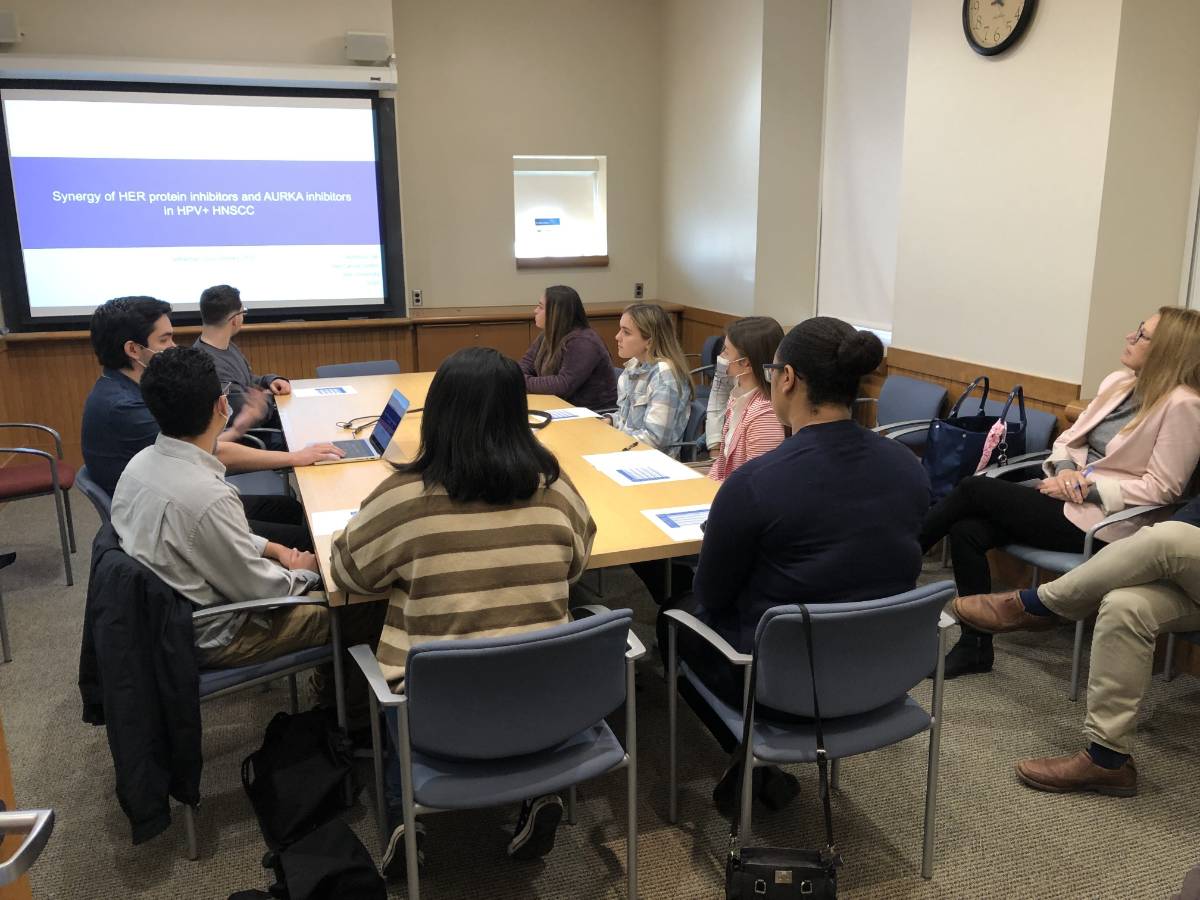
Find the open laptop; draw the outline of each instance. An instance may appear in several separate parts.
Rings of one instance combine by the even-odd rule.
[[[398,390],[394,390],[378,420],[369,439],[336,440],[330,443],[346,452],[342,459],[317,461],[314,465],[326,465],[378,459],[384,456],[401,420],[410,407],[410,401]]]

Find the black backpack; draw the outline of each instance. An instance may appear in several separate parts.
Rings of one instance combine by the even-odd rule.
[[[277,880],[267,891],[243,891],[231,895],[229,900],[360,900],[387,900],[386,886],[369,853],[349,827],[342,820],[333,820],[321,826],[282,851],[270,851],[263,857],[263,867],[273,871]]]

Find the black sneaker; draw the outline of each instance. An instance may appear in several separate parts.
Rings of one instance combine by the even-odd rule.
[[[392,829],[382,861],[381,868],[385,879],[389,881],[397,881],[406,877],[407,870],[404,835],[406,830],[403,821],[398,821],[392,824]],[[425,834],[424,825],[418,821],[415,826],[418,864],[419,868],[424,865],[424,857],[423,846]]]
[[[549,794],[524,802],[515,828],[513,837],[508,846],[507,852],[510,857],[521,860],[530,860],[544,857],[554,848],[557,827],[563,816],[563,803],[559,795]]]

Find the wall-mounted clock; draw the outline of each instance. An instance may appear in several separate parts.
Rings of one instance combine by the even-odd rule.
[[[1037,0],[963,0],[962,22],[966,40],[973,50],[982,55],[990,56],[1004,52],[1016,43],[1027,28],[1034,16]]]

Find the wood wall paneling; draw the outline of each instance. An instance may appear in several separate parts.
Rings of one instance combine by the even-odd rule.
[[[416,329],[416,354],[418,371],[434,371],[443,360],[459,349],[472,346],[491,347],[516,360],[520,360],[532,343],[531,333],[534,329],[531,322],[497,322],[438,324],[422,325]]]

